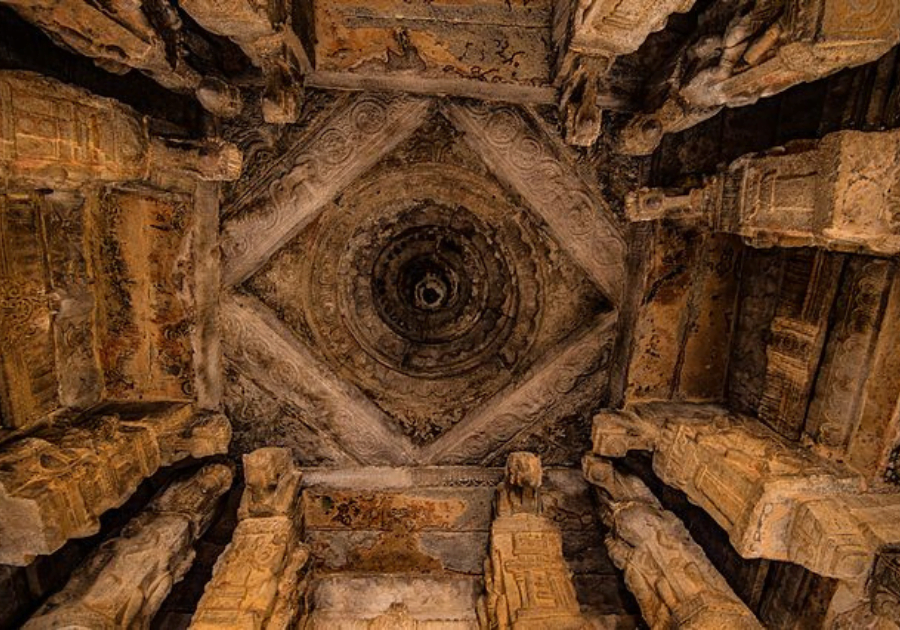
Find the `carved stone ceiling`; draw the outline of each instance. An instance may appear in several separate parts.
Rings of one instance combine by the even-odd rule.
[[[223,324],[227,363],[227,405],[236,429],[237,448],[251,448],[262,442],[288,444],[305,463],[413,464],[501,463],[508,451],[526,447],[541,451],[550,463],[574,463],[584,449],[589,413],[604,402],[616,307],[622,293],[625,248],[615,220],[596,190],[578,173],[561,141],[528,109],[363,94],[342,96],[320,111],[294,145],[268,167],[259,170],[226,211],[223,227]]]

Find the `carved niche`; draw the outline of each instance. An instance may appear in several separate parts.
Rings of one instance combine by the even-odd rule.
[[[52,596],[23,627],[32,630],[66,627],[76,627],[108,630],[125,627],[147,627],[174,585],[183,578],[192,564],[195,556],[193,545],[205,531],[213,517],[218,501],[231,486],[232,474],[229,468],[220,464],[210,464],[186,479],[174,482],[140,514],[128,523],[119,536],[103,543],[73,575],[63,590]]]
[[[601,506],[601,516],[609,531],[605,538],[605,544],[615,565],[624,572],[626,584],[637,599],[644,619],[651,628],[684,628],[717,630],[723,628],[733,628],[762,630],[762,626],[717,571],[677,517],[664,509],[654,495],[638,478],[617,472],[608,460],[589,455],[584,458],[583,466],[586,479],[596,487]]]

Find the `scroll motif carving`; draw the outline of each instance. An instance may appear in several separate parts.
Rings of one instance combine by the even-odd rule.
[[[648,488],[637,478],[617,472],[609,461],[588,455],[584,461],[585,478],[597,487],[603,522],[610,529],[604,541],[611,557],[618,568],[624,571],[626,584],[637,599],[645,621],[652,628],[691,628],[715,630],[726,628],[762,630],[762,626],[717,571],[677,517],[664,509]]]
[[[505,480],[498,486],[495,517],[491,527],[490,557],[485,561],[486,608],[488,626],[502,630],[511,628],[522,629],[556,628],[582,630],[591,626],[581,614],[570,573],[562,553],[562,538],[559,530],[551,520],[543,516],[539,492],[542,474],[540,460],[530,453],[514,453],[509,456]]]
[[[429,106],[428,101],[404,97],[361,95],[342,98],[321,123],[284,157],[288,170],[275,179],[264,177],[240,200],[234,218],[224,223],[222,241],[224,258],[223,283],[232,286],[244,280],[259,268],[273,253],[294,236],[321,211],[324,204],[406,138],[422,123]]]
[[[659,189],[638,191],[629,197],[625,211],[631,220],[652,220],[665,217],[694,219],[709,224],[713,229],[735,233],[760,246],[817,246],[839,251],[857,252],[861,249],[877,255],[893,255],[900,252],[900,229],[896,183],[900,178],[900,131],[873,132],[842,131],[829,135],[817,142],[794,142],[770,153],[746,155],[738,159],[723,172],[707,180],[703,186],[682,195],[670,195]]]
[[[161,465],[169,465],[188,456],[200,457],[226,452],[230,438],[230,424],[220,415],[194,415],[189,406],[123,422],[108,416],[68,430],[55,430],[39,437],[29,437],[14,443],[0,454],[0,510],[5,516],[0,522],[0,563],[24,566],[38,555],[50,554],[60,548],[68,539],[89,536],[99,531],[99,518],[104,512],[125,502],[142,480],[154,474]]]
[[[716,407],[669,404],[645,404],[620,412],[603,412],[595,418],[593,440],[595,453],[605,457],[622,457],[629,450],[653,451],[653,469],[662,481],[682,491],[727,531],[733,546],[744,558],[764,558],[797,563],[816,573],[854,583],[867,578],[879,548],[895,544],[900,535],[883,527],[900,516],[900,498],[896,495],[861,494],[865,485],[860,476],[785,440],[752,418],[736,416]]]
[[[630,155],[647,155],[654,151],[665,134],[687,129],[713,116],[724,107],[740,107],[783,91],[800,83],[816,80],[846,68],[878,59],[900,40],[900,7],[892,0],[867,0],[853,4],[840,0],[762,0],[748,3],[737,15],[723,15],[723,6],[711,5],[699,22],[706,25],[680,53],[672,76],[668,78],[669,94],[658,110],[636,116],[621,134],[621,149]],[[697,69],[692,72],[684,71],[689,66]]]
[[[309,558],[309,549],[300,542],[299,498],[301,473],[294,467],[289,449],[263,448],[243,456],[245,487],[239,511],[239,522],[230,544],[216,562],[212,579],[207,585],[189,627],[199,630],[232,626],[274,629],[295,627],[300,604],[302,583],[300,572]]]
[[[212,518],[218,500],[231,486],[232,474],[228,467],[220,464],[204,466],[191,477],[174,483],[139,515],[127,524],[121,535],[102,544],[74,574],[64,589],[50,598],[24,626],[30,630],[65,627],[108,629],[127,627],[147,627],[175,583],[182,579],[194,560],[193,544],[203,534]]]
[[[561,243],[614,304],[620,304],[623,289],[625,245],[615,217],[591,186],[580,177],[564,155],[565,147],[556,145],[531,116],[509,107],[495,108],[480,106],[449,105],[446,109],[448,116],[466,135],[466,141],[479,152],[492,171],[521,194],[536,213],[546,221]]]

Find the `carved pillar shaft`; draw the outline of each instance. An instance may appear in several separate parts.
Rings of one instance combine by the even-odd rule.
[[[761,629],[761,624],[734,593],[675,515],[663,509],[651,492],[639,479],[616,472],[609,461],[588,455],[584,460],[585,479],[597,486],[603,520],[609,530],[605,543],[612,559],[618,568],[624,571],[626,583],[638,602],[645,620],[651,628],[683,628],[718,630],[722,628]]]
[[[65,627],[97,630],[130,627],[147,627],[174,584],[182,578],[194,561],[193,544],[205,531],[214,514],[219,499],[231,486],[232,474],[228,467],[219,464],[207,465],[189,478],[174,483],[124,528],[121,535],[102,544],[75,573],[62,591],[54,595],[24,626],[30,630]]]
[[[57,429],[13,443],[0,454],[0,548],[0,564],[27,565],[38,555],[52,554],[69,539],[89,536],[99,531],[99,517],[107,510],[122,505],[135,490],[142,480],[154,474],[158,469],[190,456],[199,457],[226,452],[231,434],[230,425],[225,417],[217,414],[196,415],[188,405],[130,421],[106,417],[69,429]]]

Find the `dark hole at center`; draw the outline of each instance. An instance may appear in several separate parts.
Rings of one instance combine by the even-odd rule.
[[[426,288],[423,292],[423,297],[424,301],[428,304],[434,304],[438,301],[440,297],[439,293],[435,290],[431,288]]]

